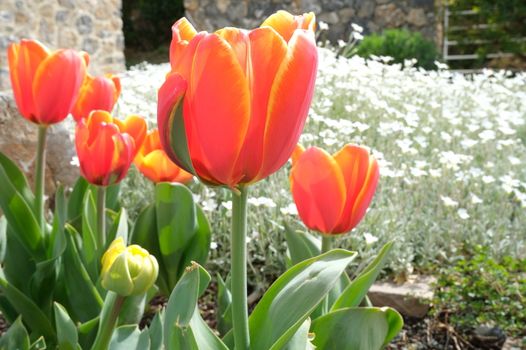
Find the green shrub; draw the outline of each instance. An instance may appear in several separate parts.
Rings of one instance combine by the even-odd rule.
[[[365,37],[359,45],[357,49],[357,55],[364,57],[370,57],[371,55],[382,56],[389,56],[393,58],[393,63],[403,63],[405,59],[417,59],[417,66],[427,69],[436,69],[434,62],[439,56],[437,49],[433,42],[426,39],[418,32],[413,32],[403,29],[389,29],[380,34],[373,34]]]
[[[488,249],[477,247],[472,258],[461,257],[453,266],[442,269],[437,284],[437,290],[435,298],[435,313],[442,318],[447,320],[457,331],[468,333],[478,326],[485,324],[499,327],[509,335],[517,337],[526,335],[526,259],[515,259],[509,256],[503,258],[498,261],[490,257]]]

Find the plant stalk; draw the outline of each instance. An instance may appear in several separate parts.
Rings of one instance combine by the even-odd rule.
[[[329,235],[322,234],[322,243],[321,252],[322,254],[327,252],[331,250],[332,249],[332,245],[333,237]],[[327,295],[324,299],[322,303],[322,314],[324,315],[328,313],[329,309],[329,295]]]
[[[106,244],[106,229],[105,216],[106,190],[106,186],[99,186],[97,189],[97,245],[99,252],[103,251]]]
[[[232,191],[232,221],[231,244],[231,281],[232,305],[233,327],[234,341],[236,350],[248,350],[250,345],[248,321],[247,286],[247,269],[246,246],[247,208],[247,200],[248,188],[244,186],[239,186],[239,193]]]
[[[38,223],[43,235],[45,232],[44,199],[45,193],[45,168],[47,128],[47,125],[39,125],[38,130],[37,156],[36,161],[35,188],[35,208],[37,213],[37,217]]]
[[[91,350],[107,350],[119,315],[125,299],[126,298],[117,294],[111,310],[108,315],[103,315],[100,320],[100,323],[97,335],[92,347]]]

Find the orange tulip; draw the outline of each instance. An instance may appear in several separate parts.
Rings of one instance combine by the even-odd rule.
[[[81,172],[88,182],[101,186],[107,186],[121,181],[125,176],[134,158],[146,135],[147,128],[145,120],[138,116],[130,116],[123,121],[113,118],[109,112],[96,110],[92,112],[88,117],[79,121],[76,128],[76,146]]]
[[[22,116],[34,123],[44,125],[48,125],[60,122],[68,116],[77,98],[80,87],[84,79],[88,62],[88,56],[69,49],[63,49],[51,52],[38,41],[22,39],[19,43],[12,43],[8,49],[8,60],[12,87],[16,103]]]
[[[176,22],[172,28],[173,37],[170,50],[171,71],[158,93],[158,121],[161,143],[167,154],[175,163],[207,183],[232,187],[256,182],[277,171],[289,158],[302,131],[313,95],[317,64],[317,53],[314,34],[315,19],[312,13],[295,17],[282,10],[267,19],[261,27],[250,31],[234,28],[225,28],[212,33],[197,33],[190,23],[184,18]]]
[[[145,139],[135,158],[134,163],[141,172],[145,176],[153,182],[157,183],[162,182],[173,182],[188,183],[193,177],[193,175],[183,170],[170,160],[162,148],[159,137],[159,133],[157,129],[155,129],[148,134]]]
[[[77,122],[82,118],[87,117],[92,110],[102,110],[111,112],[121,92],[121,86],[119,77],[109,74],[104,76],[92,77],[91,75],[87,74],[81,87],[79,95],[72,111],[72,115]]]
[[[377,161],[365,148],[353,145],[347,145],[332,156],[320,148],[312,147],[304,151],[298,147],[292,167],[290,176],[291,190],[300,217],[307,227],[325,234],[336,234],[348,232],[354,228],[363,217],[373,197],[379,178],[379,169]]]

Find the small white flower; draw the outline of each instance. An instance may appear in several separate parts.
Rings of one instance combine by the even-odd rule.
[[[454,207],[458,206],[459,203],[451,198],[447,196],[442,196],[440,197],[443,202],[445,206],[450,207]]]
[[[494,182],[495,180],[496,179],[492,176],[490,175],[486,175],[482,177],[482,181],[486,184],[489,184]]]
[[[469,218],[470,217],[466,209],[463,208],[459,208],[457,211],[458,216],[463,220],[465,220]]]
[[[79,167],[80,163],[79,162],[79,158],[76,156],[72,157],[72,158],[70,162],[70,165],[74,166]]]
[[[210,249],[214,250],[218,248],[218,246],[217,242],[212,241],[210,244]]]
[[[472,193],[471,196],[471,203],[474,204],[479,204],[483,203],[483,200],[479,197],[476,195]]]
[[[280,208],[280,210],[281,214],[286,215],[292,215],[290,216],[298,215],[298,212],[295,204],[293,203],[291,203],[285,207]]]
[[[319,20],[318,25],[320,31],[327,30],[329,29],[329,25],[326,22],[320,21]]]
[[[222,202],[221,205],[222,206],[228,210],[230,210],[228,211],[232,210],[232,201],[225,201],[227,202]]]
[[[351,26],[353,30],[353,31],[361,33],[362,31],[363,33],[363,27],[355,23],[352,23]]]
[[[371,245],[378,241],[379,239],[375,236],[368,232],[366,232],[365,234],[364,232],[364,237],[366,245]]]

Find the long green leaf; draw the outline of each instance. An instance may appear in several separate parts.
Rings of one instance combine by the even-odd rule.
[[[77,329],[74,323],[71,319],[66,309],[60,304],[55,302],[54,307],[55,322],[57,333],[57,338],[58,348],[61,350],[72,350],[77,349],[78,343],[78,336]]]
[[[82,261],[73,238],[73,236],[78,234],[72,226],[66,226],[67,232],[67,248],[64,255],[64,273],[65,281],[71,307],[76,319],[85,322],[92,319],[98,315],[103,303],[102,297],[100,295],[91,279]]]
[[[112,242],[115,238],[119,237],[123,237],[124,242],[128,243],[128,218],[127,213],[125,208],[121,208],[118,213],[108,233],[107,238],[108,243]]]
[[[97,211],[95,202],[91,191],[87,191],[83,200],[82,221],[82,252],[87,269],[93,281],[96,281],[98,274],[98,250],[96,237],[97,231]]]
[[[18,167],[15,163],[4,154],[0,151],[0,167],[4,167],[3,168],[10,181],[15,188],[17,192],[21,194],[24,199],[32,209],[34,206],[34,196],[28,184],[27,179],[22,171]]]
[[[196,344],[198,349],[221,350],[228,350],[228,348],[222,341],[208,326],[201,316],[198,307],[196,306],[193,317],[190,322],[190,328],[194,336]]]
[[[292,267],[276,280],[264,295],[249,318],[249,327],[252,350],[258,350],[279,349],[284,346],[339,279],[346,267],[355,257],[357,253],[337,249],[307,260]]]
[[[336,310],[342,308],[358,306],[366,295],[369,289],[376,279],[382,268],[392,248],[394,242],[391,241],[384,245],[377,257],[373,261],[373,262],[366,267],[363,272],[352,281],[334,303],[332,306],[331,310]]]
[[[111,338],[109,346],[109,350],[139,350],[150,349],[150,339],[146,330],[140,331],[136,325],[125,325],[116,328]]]
[[[7,221],[5,217],[4,216],[0,216],[0,263],[3,263],[5,258],[7,247]]]
[[[13,349],[22,350],[29,350],[30,346],[30,342],[28,333],[21,321],[21,317],[19,317],[9,328],[5,334],[0,338],[0,350],[9,350]]]
[[[321,241],[313,236],[306,232],[292,230],[289,225],[285,223],[285,235],[286,241],[292,264],[296,264],[313,257],[319,255],[321,252]]]
[[[174,285],[186,266],[184,266],[182,261],[184,252],[193,239],[197,227],[196,208],[193,199],[193,195],[187,187],[181,184],[159,183],[156,187],[156,209],[157,225],[160,249],[164,263],[168,276],[170,286]]]
[[[27,296],[11,284],[6,280],[2,270],[0,268],[0,290],[6,297],[22,317],[25,323],[30,327],[31,331],[37,332],[43,335],[47,338],[53,341],[56,336],[50,321],[35,303]]]
[[[193,263],[191,267],[188,267],[183,275],[175,287],[169,299],[164,317],[164,327],[163,331],[164,337],[164,342],[166,349],[179,349],[184,344],[190,345],[196,342],[191,331],[189,325],[194,313],[199,295],[203,292],[210,280],[209,274],[197,263]]]
[[[217,278],[217,286],[218,290],[217,299],[217,326],[218,330],[221,335],[225,335],[228,331],[232,329],[232,309],[231,311],[232,298],[229,286],[221,277],[218,273]]]
[[[293,336],[288,342],[281,350],[307,350],[314,349],[311,342],[311,337],[309,332],[311,321],[309,317],[301,326],[296,332]]]
[[[327,350],[378,350],[383,348],[401,329],[403,325],[403,320],[399,314],[393,309],[389,308],[343,308],[329,313],[313,321],[311,329],[315,334],[313,343],[317,348]]]
[[[193,260],[203,266],[206,263],[209,253],[211,241],[211,227],[202,209],[199,205],[195,204],[196,210],[197,227],[191,240],[187,245],[183,253],[182,265],[181,266],[183,269],[190,265]],[[182,271],[178,274],[181,275]]]
[[[163,321],[163,316],[164,312],[161,310],[160,312],[156,313],[149,326],[148,331],[150,339],[150,350],[163,350]]]
[[[27,203],[25,199],[16,189],[11,182],[3,167],[0,167],[0,205],[9,224],[27,249],[37,259],[41,259],[45,256],[42,247],[42,236],[40,228],[33,211],[32,207]]]
[[[67,220],[72,221],[76,219],[81,217],[83,205],[85,194],[89,187],[89,183],[82,177],[79,177],[76,182],[71,193],[68,198],[67,207]]]

